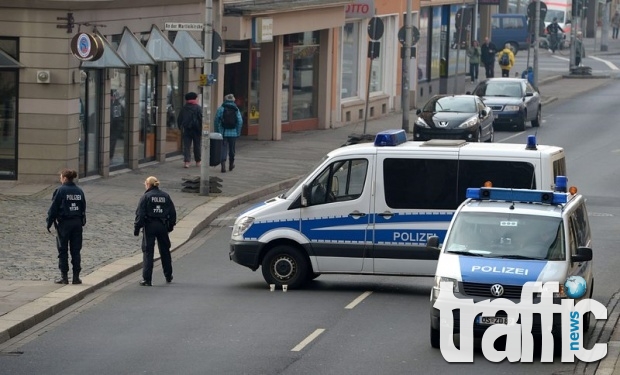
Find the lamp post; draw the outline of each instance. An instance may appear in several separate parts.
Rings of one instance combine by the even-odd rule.
[[[199,194],[203,196],[209,195],[209,140],[209,133],[211,122],[211,83],[212,51],[213,29],[213,5],[212,0],[205,0],[205,14],[204,37],[204,49],[205,55],[203,63],[203,73],[207,80],[206,85],[202,87],[203,117],[201,140],[201,149],[202,159],[200,171],[200,189]]]

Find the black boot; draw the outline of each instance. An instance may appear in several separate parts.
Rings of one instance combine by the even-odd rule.
[[[234,162],[232,159],[229,164],[229,170],[232,171],[235,167]]]
[[[222,162],[221,165],[221,172],[224,173],[226,172],[226,167],[225,162]]]
[[[73,272],[73,275],[72,284],[82,284],[82,280],[79,277],[79,272]]]
[[[60,277],[54,280],[56,281],[53,281],[57,284],[68,284],[68,277],[67,272],[62,272]]]

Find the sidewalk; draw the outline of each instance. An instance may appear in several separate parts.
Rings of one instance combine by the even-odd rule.
[[[106,179],[82,179],[79,184],[85,192],[88,204],[87,215],[88,220],[84,233],[82,285],[56,285],[51,281],[57,276],[55,238],[45,230],[45,217],[55,185],[28,185],[7,181],[0,181],[0,213],[0,235],[5,239],[0,250],[0,351],[3,343],[106,285],[141,269],[142,256],[139,238],[133,236],[134,211],[139,198],[144,192],[143,182],[147,176],[154,175],[161,181],[161,187],[172,195],[178,212],[178,223],[171,235],[173,251],[204,229],[217,216],[240,204],[267,195],[278,193],[291,186],[314,166],[327,152],[342,145],[352,133],[363,133],[364,123],[334,129],[284,133],[281,141],[259,141],[251,137],[243,137],[238,140],[236,166],[233,172],[221,173],[217,167],[209,169],[209,175],[223,178],[222,193],[205,196],[181,192],[183,177],[200,175],[200,170],[193,166],[189,169],[182,168],[182,158],[172,158],[163,163],[154,163],[134,171],[122,171]],[[579,95],[605,84],[611,80],[596,78],[566,79],[557,76],[543,78],[540,83],[544,103]],[[388,129],[402,128],[402,115],[397,113],[386,117],[367,121],[367,133],[372,134]],[[165,283],[162,275],[154,272],[153,285]],[[411,127],[415,118],[413,110],[409,121]],[[554,93],[555,97],[544,96],[545,92]],[[227,252],[229,249],[215,249],[211,251]]]

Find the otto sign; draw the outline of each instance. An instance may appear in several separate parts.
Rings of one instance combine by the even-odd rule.
[[[171,22],[165,22],[164,30],[175,31],[201,31],[205,28],[203,23],[191,23]]]
[[[372,18],[375,14],[375,7],[374,0],[358,0],[345,6],[345,18]]]

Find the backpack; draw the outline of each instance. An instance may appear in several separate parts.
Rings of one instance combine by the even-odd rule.
[[[510,61],[509,56],[507,52],[503,52],[500,58],[499,64],[503,66],[508,66],[510,65]]]
[[[237,113],[238,109],[235,107],[229,105],[225,105],[223,109],[222,117],[222,121],[221,123],[223,128],[226,129],[236,129],[237,125]]]
[[[197,110],[189,106],[184,106],[182,111],[190,114],[189,115],[185,114],[184,121],[182,125],[185,131],[198,131],[202,130],[202,114],[201,110]]]

